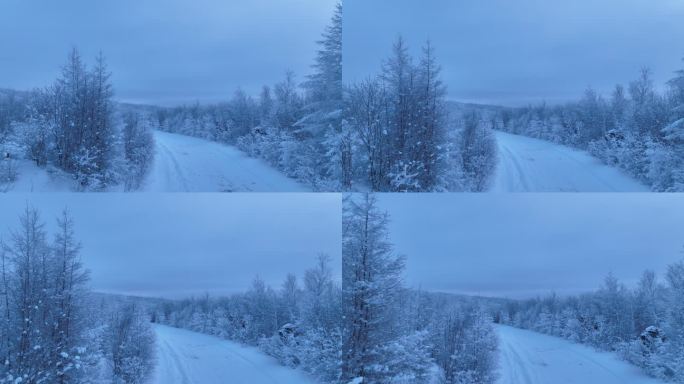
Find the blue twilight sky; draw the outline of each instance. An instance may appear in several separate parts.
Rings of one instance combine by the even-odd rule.
[[[5,194],[0,200],[0,236],[9,241],[9,230],[17,227],[19,214],[27,204],[39,210],[50,231],[54,226],[55,218],[66,205],[75,218],[75,231],[82,244],[82,259],[91,272],[91,288],[99,291],[150,296],[179,297],[207,292],[215,294],[245,290],[256,275],[278,288],[289,271],[301,279],[305,270],[314,266],[317,254],[321,252],[329,254],[333,261],[334,275],[339,282],[341,271],[341,206],[339,194],[290,194],[286,193],[204,194],[68,194],[52,193],[47,194]]]
[[[0,88],[30,89],[47,85],[56,77],[72,46],[77,46],[89,62],[101,49],[108,59],[118,99],[131,102],[170,104],[199,101],[214,101],[229,97],[238,86],[251,93],[257,93],[263,84],[279,82],[288,68],[295,71],[301,81],[307,73],[315,55],[316,43],[332,15],[336,0],[259,0],[241,1],[209,0],[99,0],[1,0],[0,5]]]
[[[597,289],[609,271],[628,285],[636,283],[644,269],[652,269],[662,277],[667,265],[683,258],[684,235],[681,230],[684,224],[684,198],[675,194],[647,194],[593,193],[529,194],[461,194],[379,195],[379,206],[390,214],[390,235],[398,253],[407,256],[406,282],[409,286],[439,291],[519,298],[556,291],[559,295]]]
[[[344,76],[346,82],[356,81],[377,72],[383,59],[389,55],[393,41],[401,33],[416,53],[427,38],[431,39],[443,69],[443,78],[449,89],[449,97],[454,100],[515,105],[541,101],[558,102],[579,97],[588,85],[608,94],[616,83],[626,83],[636,77],[641,66],[651,66],[657,84],[662,86],[674,70],[683,68],[684,46],[684,2],[680,0],[575,0],[569,1],[511,0],[344,0]]]

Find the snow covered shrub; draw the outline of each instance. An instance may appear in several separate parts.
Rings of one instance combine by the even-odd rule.
[[[129,304],[112,314],[106,333],[105,348],[111,368],[115,383],[128,384],[141,384],[146,382],[152,370],[154,363],[154,354],[155,336],[145,314],[133,304]]]
[[[675,370],[670,366],[671,362],[666,358],[669,344],[663,330],[655,326],[651,326],[642,332],[638,339],[618,345],[617,350],[621,357],[627,361],[643,369],[648,375],[665,380],[670,381],[675,377]]]
[[[315,378],[323,382],[331,383],[338,382],[341,374],[341,356],[342,334],[341,330],[337,328],[327,331],[318,327],[318,329],[308,330],[300,337],[297,354],[301,364],[301,368]]]
[[[420,163],[413,161],[407,162],[399,161],[393,168],[388,175],[390,179],[390,185],[393,191],[402,192],[417,192],[422,190],[418,177],[423,171],[422,166]]]
[[[408,335],[404,335],[386,344],[375,347],[371,353],[377,355],[379,363],[371,366],[368,373],[372,376],[383,378],[382,382],[395,384],[426,383],[431,382],[433,362],[431,355],[431,346],[428,341],[429,335],[427,331],[419,331]]]
[[[139,189],[145,177],[151,168],[154,157],[154,138],[152,132],[152,122],[148,116],[142,116],[136,113],[127,113],[123,119],[123,152],[126,165],[124,180],[124,186],[126,190],[135,190]]]
[[[54,144],[52,137],[55,127],[51,122],[34,111],[38,116],[29,118],[27,122],[18,122],[13,124],[14,130],[17,134],[21,142],[25,149],[26,156],[38,166],[46,166],[54,150]]]
[[[98,190],[102,188],[106,185],[106,178],[102,171],[101,173],[96,162],[97,156],[97,150],[83,147],[73,156],[73,176],[77,183],[80,189],[85,191],[92,190]]]
[[[605,134],[602,138],[589,142],[587,148],[589,153],[605,162],[607,164],[614,166],[620,166],[622,160],[618,155],[622,149],[625,139],[623,134],[616,130],[611,130]]]
[[[302,334],[294,324],[286,324],[279,330],[277,334],[269,338],[260,339],[258,346],[265,353],[275,358],[283,365],[294,368],[300,368],[321,382],[336,382],[340,375],[341,349],[341,333],[339,329],[328,331],[320,328],[307,330]]]
[[[314,190],[318,190],[317,185],[319,182],[320,174],[317,170],[317,152],[312,142],[300,140],[289,134],[281,135],[280,150],[279,168],[283,170],[285,174],[308,185],[312,186]]]
[[[261,350],[267,354],[274,357],[281,364],[292,368],[296,367],[300,364],[300,360],[298,356],[298,349],[301,335],[294,324],[289,323],[282,326],[276,335],[274,335],[268,338],[263,338],[259,340],[258,345]]]
[[[439,342],[436,347],[436,356],[437,364],[441,368],[443,383],[448,384],[487,384],[494,383],[497,378],[496,370],[498,358],[498,341],[490,318],[482,310],[462,310],[447,317],[441,326]]]
[[[14,159],[9,152],[6,152],[0,149],[0,185],[7,183],[11,183],[15,181],[18,175],[16,167],[16,163]]]
[[[646,154],[648,162],[647,178],[654,191],[672,191],[676,184],[675,177],[676,172],[680,169],[681,164],[673,148],[656,142],[650,142]]]
[[[497,147],[495,137],[491,129],[482,124],[480,117],[477,113],[473,113],[466,115],[462,123],[463,126],[457,139],[455,155],[455,169],[459,169],[461,172],[460,178],[461,184],[466,191],[480,192],[486,191],[489,187],[497,165]]]

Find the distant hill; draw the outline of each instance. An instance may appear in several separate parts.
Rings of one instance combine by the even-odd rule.
[[[89,296],[92,304],[96,306],[119,307],[125,305],[134,304],[148,311],[152,310],[160,304],[171,300],[160,298],[155,298],[136,296],[117,294],[97,292],[91,292]]]

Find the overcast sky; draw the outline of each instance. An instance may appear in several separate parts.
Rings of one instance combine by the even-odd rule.
[[[344,0],[344,75],[347,82],[362,79],[378,70],[381,62],[390,53],[391,45],[400,33],[417,52],[427,38],[433,41],[451,99],[465,101],[515,105],[544,100],[554,102],[577,98],[588,85],[608,93],[617,82],[625,83],[635,78],[641,66],[651,66],[657,83],[662,86],[674,70],[684,67],[681,59],[684,55],[684,2],[680,0],[583,0],[561,1],[525,0],[425,0]]]
[[[56,215],[67,205],[75,219],[75,232],[82,245],[82,258],[91,272],[93,289],[99,291],[149,296],[178,297],[207,292],[216,294],[246,290],[257,274],[268,283],[278,288],[288,272],[294,273],[301,279],[305,270],[315,265],[316,255],[322,251],[332,257],[335,276],[339,280],[341,264],[341,247],[340,196],[332,194],[262,194],[256,193],[234,194],[111,194],[5,194],[0,201],[0,232],[7,241],[8,229],[17,227],[19,213],[27,203],[39,210],[49,229],[53,229]]]
[[[108,1],[74,0],[53,1],[47,0],[1,0],[0,8],[0,88],[28,89],[45,86],[55,79],[72,46],[77,46],[89,62],[101,49],[108,59],[118,100],[134,102],[172,104],[184,102],[213,101],[231,96],[237,86],[256,94],[262,85],[280,81],[287,69],[295,71],[300,81],[307,72],[314,58],[317,41],[332,15],[336,0],[261,0],[239,1],[211,0],[130,0]]]
[[[609,271],[627,284],[635,284],[644,269],[652,269],[662,277],[667,265],[683,258],[684,198],[669,194],[571,193],[566,194],[457,194],[383,195],[379,196],[379,206],[390,213],[390,235],[397,252],[407,257],[406,282],[410,287],[449,292],[520,298],[556,291],[559,295],[597,289]]]

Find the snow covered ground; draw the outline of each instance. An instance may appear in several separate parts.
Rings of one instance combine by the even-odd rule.
[[[637,368],[619,359],[615,354],[597,351],[589,347],[572,343],[566,340],[534,332],[506,326],[497,326],[497,330],[500,340],[500,375],[499,384],[542,384],[546,383],[565,384],[655,384],[661,382],[646,376]]]
[[[499,151],[499,162],[491,191],[497,192],[621,192],[645,192],[649,191],[647,187],[632,179],[617,168],[608,166],[585,152],[537,139],[496,131],[496,135]]]
[[[76,183],[65,173],[53,167],[47,169],[36,166],[34,162],[30,160],[21,159],[14,162],[13,165],[17,175],[15,181],[11,183],[0,183],[0,192],[70,192],[76,190]]]
[[[231,146],[183,135],[154,131],[156,144],[154,163],[141,191],[148,192],[306,192],[306,187],[287,177],[261,160],[249,157],[237,149]],[[12,165],[18,174],[17,180],[10,184],[0,182],[0,192],[71,192],[77,190],[76,183],[66,174],[53,167],[50,171],[39,167],[29,160],[19,160]],[[122,186],[114,186],[110,192],[122,191]]]
[[[156,384],[248,384],[309,383],[313,382],[300,372],[280,365],[274,360],[254,348],[244,346],[222,339],[185,330],[155,324],[154,328],[157,338],[157,356],[158,362],[151,383]]]
[[[242,152],[230,146],[193,137],[159,131],[155,131],[156,151],[153,167],[143,188],[144,191],[157,192],[211,192],[224,191],[247,192],[297,192],[306,191],[305,187],[274,169],[259,159],[250,158]]]

